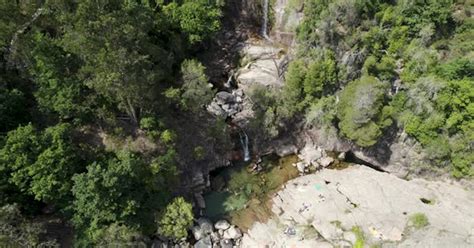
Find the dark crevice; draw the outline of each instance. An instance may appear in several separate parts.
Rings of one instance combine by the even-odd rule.
[[[363,165],[371,168],[377,171],[387,173],[389,172],[386,171],[382,168],[366,161],[359,158],[351,151],[347,151],[346,154],[344,161],[345,162],[350,163]]]

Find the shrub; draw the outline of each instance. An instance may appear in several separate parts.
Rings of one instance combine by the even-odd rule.
[[[410,216],[410,221],[414,228],[415,227],[416,229],[420,229],[428,225],[429,225],[429,223],[428,219],[425,214],[421,213],[416,213]]]
[[[162,216],[158,221],[159,225],[158,227],[158,231],[160,234],[175,240],[179,240],[187,236],[187,230],[192,226],[194,217],[192,210],[192,205],[184,200],[186,199],[181,197],[177,197],[167,206]]]

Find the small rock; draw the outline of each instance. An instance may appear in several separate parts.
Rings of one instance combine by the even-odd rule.
[[[198,224],[204,234],[209,234],[213,232],[213,225],[211,221],[205,218],[199,218],[197,221]]]
[[[224,230],[219,230],[217,231],[219,235],[220,236],[222,237],[224,234]]]
[[[345,152],[341,152],[338,156],[337,158],[342,161],[345,160],[346,156],[346,153]]]
[[[301,162],[298,162],[296,165],[297,168],[299,172],[304,173],[305,171],[305,167],[306,169],[305,163]]]
[[[221,221],[217,221],[214,226],[218,230],[226,230],[231,227],[230,226],[229,222],[225,220],[219,220]]]
[[[276,148],[276,153],[279,157],[283,157],[291,155],[297,153],[298,150],[296,146],[294,145],[287,145],[285,146],[281,146]]]
[[[233,244],[231,240],[228,239],[224,239],[220,241],[220,244],[221,248],[232,248],[233,246]]]
[[[203,238],[196,243],[195,242],[194,248],[213,248],[211,240],[212,239],[208,236],[207,236]]]
[[[221,239],[218,233],[216,232],[214,232],[210,234],[210,237],[213,244],[214,242],[214,244],[219,242]]]
[[[234,226],[231,226],[230,228],[225,231],[224,232],[223,238],[226,239],[237,239],[242,237],[242,233],[241,233],[240,229]]]
[[[325,158],[321,158],[319,161],[319,163],[322,165],[320,166],[326,167],[330,165],[330,164],[334,162],[334,159],[330,157],[323,157]]]
[[[235,96],[230,93],[225,91],[220,91],[222,92],[218,92],[215,97],[216,102],[221,105],[229,103],[231,103],[235,102]]]
[[[343,236],[344,240],[346,240],[352,243],[352,244],[356,244],[355,243],[357,239],[356,235],[352,232],[344,232]]]
[[[205,236],[203,231],[202,230],[200,226],[193,226],[191,229],[192,232],[195,239],[198,240],[202,239]]]

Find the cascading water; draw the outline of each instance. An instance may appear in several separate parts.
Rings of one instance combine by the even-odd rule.
[[[249,148],[248,135],[242,130],[243,131],[239,133],[241,145],[244,152],[244,161],[246,162],[250,160],[250,153]]]
[[[268,31],[268,14],[269,4],[269,0],[264,0],[263,11],[263,20],[262,31],[262,35],[264,38],[269,40]]]

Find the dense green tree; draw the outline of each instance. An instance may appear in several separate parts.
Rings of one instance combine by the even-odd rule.
[[[382,111],[387,85],[372,77],[365,76],[358,80],[350,83],[344,89],[341,94],[338,106],[338,111],[337,115],[340,121],[339,126],[342,134],[348,138],[354,141],[361,146],[370,146],[375,144],[382,133],[383,124],[382,126],[379,119]]]
[[[284,116],[291,117],[297,112],[302,110],[304,106],[304,91],[303,93],[304,86],[304,82],[307,71],[305,64],[302,60],[294,60],[289,66],[288,70],[286,74],[284,90],[282,99],[283,101],[284,107],[281,111]]]
[[[97,6],[94,1],[83,1],[78,6],[74,14],[67,19],[75,25],[68,25],[62,42],[66,51],[77,54],[84,64],[80,70],[81,78],[85,80],[85,84],[127,113],[136,124],[138,121],[141,110],[148,109],[156,98],[156,90],[159,82],[168,76],[174,63],[172,54],[156,41],[151,34],[158,34],[166,30],[165,24],[159,25],[151,9],[137,4],[127,5],[113,4]]]
[[[206,104],[210,103],[216,91],[212,89],[205,74],[205,68],[202,64],[195,60],[186,60],[181,64],[181,69],[183,84],[182,88],[183,92],[182,96],[185,107],[193,111],[197,111],[204,108]]]
[[[164,196],[167,192],[166,188],[157,188],[163,185],[155,185],[150,177],[152,174],[148,165],[136,155],[124,151],[104,161],[95,162],[87,167],[87,172],[74,176],[73,180],[74,184],[72,190],[74,197],[73,207],[74,211],[74,215],[73,220],[81,235],[79,236],[80,242],[95,242],[99,237],[103,229],[114,223],[124,223],[130,228],[137,228],[141,231],[146,231],[153,227],[153,214],[165,200]]]
[[[220,8],[220,1],[208,0],[184,0],[181,5],[174,1],[164,7],[164,11],[166,15],[171,21],[173,23],[180,28],[182,32],[186,35],[190,44],[198,43],[208,38],[220,28],[220,22],[219,20],[221,16]]]
[[[158,222],[158,233],[167,237],[171,238],[175,240],[179,240],[186,237],[188,229],[192,226],[194,217],[192,210],[192,205],[184,200],[186,199],[181,197],[177,197],[167,206],[157,222]]]
[[[306,100],[309,104],[315,99],[320,98],[324,93],[328,93],[328,90],[332,87],[333,89],[337,82],[337,67],[336,62],[334,56],[332,52],[326,52],[324,59],[315,61],[309,64],[307,72],[305,76],[304,82],[303,86]]]
[[[32,52],[34,65],[31,71],[36,80],[38,87],[35,93],[36,100],[42,109],[57,113],[63,118],[79,117],[84,110],[83,103],[86,93],[82,84],[77,78],[78,61],[74,55],[68,54],[60,47],[54,44],[54,40],[38,32],[35,36],[35,47]]]
[[[10,90],[1,86],[0,87],[0,132],[6,132],[17,127],[18,125],[23,123],[28,120],[27,104],[24,93],[17,89]]]
[[[66,198],[70,195],[71,183],[71,178],[73,174],[80,170],[79,160],[73,147],[72,141],[70,137],[71,127],[67,124],[61,124],[48,128],[43,132],[39,132],[31,124],[26,126],[20,127],[13,131],[9,132],[4,146],[0,151],[0,156],[1,170],[9,176],[9,181],[18,187],[20,191],[33,196],[38,200],[60,204],[65,204]]]

